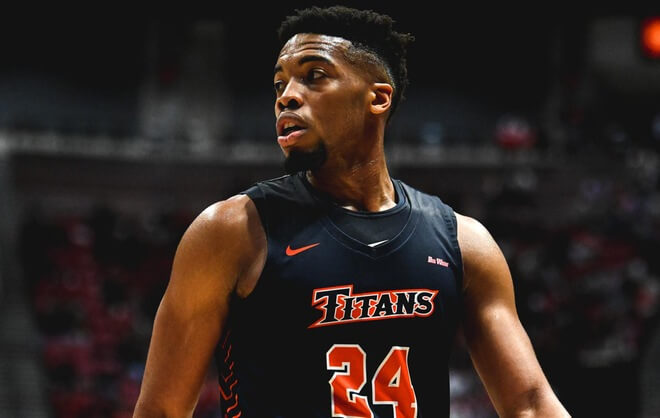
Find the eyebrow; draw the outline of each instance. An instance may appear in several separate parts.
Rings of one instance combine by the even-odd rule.
[[[297,64],[300,66],[308,62],[319,62],[317,61],[323,62],[327,64],[334,65],[331,60],[321,55],[308,55],[301,57]],[[282,64],[276,64],[274,71],[275,75],[279,72],[283,71]]]

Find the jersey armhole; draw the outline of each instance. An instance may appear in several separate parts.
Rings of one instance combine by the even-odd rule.
[[[258,214],[267,239],[269,235],[269,227],[266,214],[267,214],[266,207],[266,195],[259,185],[260,184],[256,184],[241,193],[247,195],[251,199],[255,206]]]
[[[463,283],[463,265],[462,254],[458,239],[458,226],[456,214],[452,208],[443,202],[441,202],[442,212],[442,216],[445,222],[447,229],[450,233],[449,235],[452,247],[455,253],[456,272],[459,289],[462,289]]]

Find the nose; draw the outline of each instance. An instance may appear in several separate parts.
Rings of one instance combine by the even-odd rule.
[[[297,109],[301,107],[303,103],[302,95],[300,91],[299,84],[295,80],[291,80],[287,85],[281,95],[277,98],[276,103],[276,109],[280,112],[287,110],[293,110]]]

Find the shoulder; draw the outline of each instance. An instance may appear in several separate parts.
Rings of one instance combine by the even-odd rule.
[[[258,272],[258,268],[265,257],[266,239],[255,205],[247,195],[241,194],[208,206],[193,220],[180,241],[174,263],[174,271],[184,271],[188,273],[198,273],[206,277],[212,277],[222,273],[233,289],[240,293],[249,290],[242,289],[243,283]]]
[[[458,242],[462,254],[464,274],[464,290],[477,282],[481,283],[491,281],[498,278],[506,278],[510,277],[506,261],[497,243],[485,226],[476,219],[456,213]]]
[[[182,237],[177,250],[177,256],[182,253],[189,259],[202,259],[206,261],[217,259],[216,255],[230,254],[239,255],[243,252],[242,248],[247,246],[251,237],[246,234],[260,224],[256,209],[250,198],[245,195],[237,195],[225,200],[216,202],[203,210],[191,223]],[[231,254],[226,250],[231,249]]]
[[[456,213],[459,242],[462,252],[466,255],[475,255],[479,256],[489,254],[498,247],[491,234],[483,224],[477,220],[471,217]]]
[[[254,221],[257,213],[255,206],[250,197],[244,194],[239,194],[224,200],[213,203],[206,208],[193,220],[184,237],[191,235],[195,236],[200,235],[212,242],[216,239],[241,232],[249,223]]]

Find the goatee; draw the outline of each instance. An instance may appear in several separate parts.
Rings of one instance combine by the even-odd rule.
[[[323,142],[319,142],[317,147],[309,151],[292,150],[286,158],[284,162],[284,169],[289,174],[294,174],[301,171],[314,170],[319,168],[323,165],[327,158],[327,153],[325,145]]]

